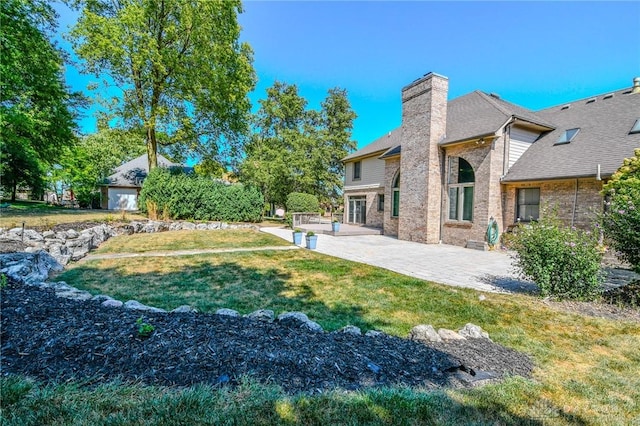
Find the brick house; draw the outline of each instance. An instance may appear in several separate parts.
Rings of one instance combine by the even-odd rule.
[[[443,243],[482,249],[486,248],[486,232],[491,218],[495,219],[502,231],[518,222],[539,219],[542,206],[554,206],[564,222],[578,226],[585,225],[603,208],[602,185],[640,145],[640,78],[635,78],[633,87],[534,112],[503,100],[497,95],[476,91],[448,101],[448,78],[430,72],[402,89],[402,125],[343,159],[345,166],[345,185],[344,190],[345,222],[383,228],[384,233],[401,239],[426,243]]]

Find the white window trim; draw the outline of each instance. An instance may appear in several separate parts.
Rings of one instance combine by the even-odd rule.
[[[473,218],[475,207],[474,199],[472,202],[472,218],[469,220],[463,219],[464,205],[464,187],[474,187],[473,194],[475,198],[475,182],[468,182],[470,183],[453,184],[449,184],[449,189],[454,188],[458,188],[457,195],[457,217],[454,219],[450,218],[449,214],[450,210],[451,200],[448,191],[448,204],[447,215],[448,221],[454,221],[468,223],[473,223]]]

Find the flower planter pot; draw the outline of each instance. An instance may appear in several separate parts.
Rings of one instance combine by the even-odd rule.
[[[302,241],[302,232],[293,232],[293,243],[297,245],[301,245]]]
[[[332,222],[332,230],[335,234],[335,232],[339,232],[340,228],[340,222]]]
[[[317,235],[312,235],[314,236],[307,236],[306,239],[306,248],[311,249],[316,249],[317,243]]]

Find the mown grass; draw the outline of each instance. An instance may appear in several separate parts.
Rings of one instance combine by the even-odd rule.
[[[57,224],[85,221],[107,222],[127,220],[142,220],[147,218],[135,213],[85,209],[79,209],[67,208],[49,205],[43,202],[29,201],[17,201],[15,202],[10,202],[11,208],[0,210],[0,228],[9,228],[21,227],[24,222],[26,228],[40,227],[45,228],[50,228]]]
[[[301,310],[330,331],[348,324],[404,337],[413,325],[424,323],[455,330],[472,321],[486,329],[495,341],[531,355],[537,365],[533,381],[515,377],[498,384],[470,390],[427,391],[404,389],[372,390],[354,393],[334,392],[319,396],[285,396],[278,388],[250,383],[234,391],[203,388],[175,390],[126,385],[110,385],[94,389],[66,385],[50,387],[29,384],[22,379],[3,379],[3,419],[9,424],[38,424],[38,419],[49,419],[48,424],[321,424],[567,424],[622,425],[640,422],[640,327],[639,323],[592,318],[558,310],[531,296],[486,294],[482,301],[477,291],[452,288],[411,278],[385,270],[325,256],[306,250],[232,253],[152,259],[104,260],[76,264],[57,279],[95,293],[106,293],[123,300],[135,299],[144,303],[169,309],[186,303],[208,312],[224,306],[246,313],[263,307],[277,311]]]
[[[202,249],[238,248],[255,247],[280,246],[292,245],[286,241],[273,235],[253,230],[237,229],[222,231],[218,230],[202,231],[171,231],[148,234],[136,234],[129,236],[119,236],[109,239],[94,252],[99,254],[114,253],[141,253],[155,251]]]

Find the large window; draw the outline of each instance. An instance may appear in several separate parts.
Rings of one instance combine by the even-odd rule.
[[[449,212],[448,219],[456,221],[473,221],[473,216],[474,188],[475,176],[473,169],[467,161],[459,157],[449,157],[449,163],[448,184]]]
[[[400,189],[399,184],[400,186],[400,173],[398,172],[393,182],[392,191],[392,217],[399,217],[399,205]]]
[[[540,188],[519,188],[517,196],[518,203],[517,208],[517,220],[527,222],[539,219],[540,191]]]
[[[361,162],[359,161],[357,161],[353,163],[353,180],[357,180],[361,179]]]

